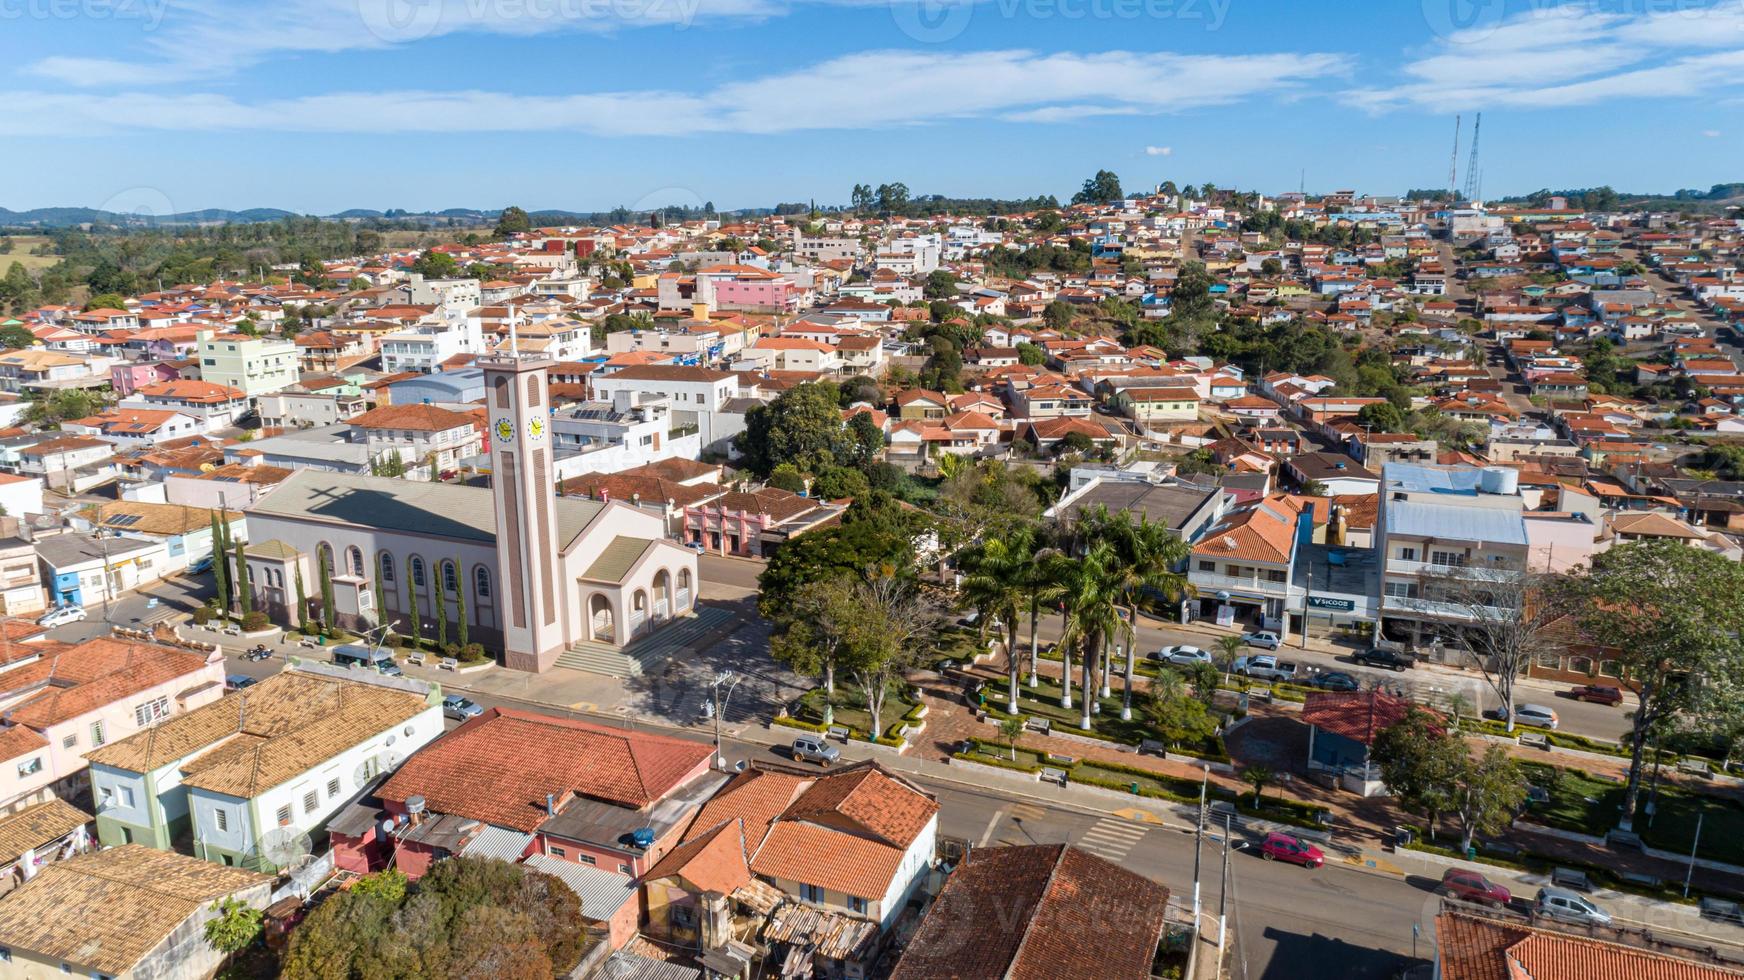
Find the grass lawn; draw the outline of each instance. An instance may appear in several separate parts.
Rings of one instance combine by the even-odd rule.
[[[1127,745],[1138,745],[1147,740],[1166,741],[1148,722],[1142,708],[1143,692],[1135,691],[1132,720],[1122,720],[1119,715],[1122,701],[1119,682],[1116,678],[1110,698],[1101,699],[1102,712],[1092,716],[1092,731]],[[1074,685],[1074,706],[1067,710],[1059,705],[1061,686],[1043,677],[1035,688],[1020,684],[1019,708],[1024,715],[1049,719],[1055,732],[1084,734],[1079,727],[1082,718],[1078,688]],[[1227,755],[1219,740],[1213,739],[1203,746],[1182,745],[1176,749],[1184,754],[1197,754],[1216,759],[1226,759]],[[1002,713],[1007,703],[1007,687],[1003,684],[989,686],[986,691],[986,707]]]
[[[1649,846],[1686,855],[1692,847],[1698,816],[1702,824],[1698,856],[1734,864],[1744,864],[1744,806],[1730,799],[1685,791],[1662,780],[1657,796],[1656,813],[1650,819],[1644,812],[1649,797],[1650,777],[1643,779],[1636,827]],[[1601,836],[1616,825],[1624,793],[1624,785],[1596,778],[1576,770],[1562,769],[1560,779],[1551,779],[1549,766],[1530,764],[1525,766],[1532,781],[1550,791],[1550,802],[1534,805],[1528,813],[1542,822],[1562,828]]]
[[[0,275],[3,275],[13,262],[18,262],[28,271],[40,271],[58,263],[61,257],[57,255],[46,255],[40,256],[30,254],[37,246],[48,243],[49,239],[43,236],[18,235],[10,237],[14,247],[10,253],[0,254]]]
[[[856,685],[845,683],[838,679],[836,693],[830,700],[833,710],[833,724],[847,727],[855,732],[863,735],[870,732],[872,720],[861,691]],[[887,694],[881,719],[883,727],[887,730],[915,706],[915,702],[904,700],[905,688],[899,683],[893,683]],[[823,721],[824,690],[820,687],[812,690],[802,697],[795,715],[798,719],[816,724]]]

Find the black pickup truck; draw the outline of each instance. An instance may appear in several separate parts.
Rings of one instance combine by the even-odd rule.
[[[1391,669],[1400,672],[1414,666],[1415,660],[1406,654],[1376,647],[1356,653],[1351,658],[1354,664]]]

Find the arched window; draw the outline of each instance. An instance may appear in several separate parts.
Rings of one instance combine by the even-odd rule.
[[[364,559],[361,549],[355,546],[349,546],[346,553],[349,572],[353,576],[361,578],[365,576]]]
[[[408,562],[411,580],[411,584],[416,588],[423,588],[425,584],[425,568],[423,560],[418,556],[412,556]]]
[[[384,583],[393,584],[396,580],[395,561],[390,553],[383,551],[378,556],[381,578]]]
[[[459,594],[459,590],[456,567],[453,561],[443,560],[440,564],[442,587],[445,593]]]
[[[324,541],[318,544],[317,553],[318,569],[324,567],[333,572],[341,571],[335,563],[333,547],[328,543]]]
[[[474,568],[475,588],[478,599],[483,600],[491,598],[491,580],[489,570],[482,564]]]

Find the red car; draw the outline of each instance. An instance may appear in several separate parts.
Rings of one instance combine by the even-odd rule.
[[[1260,855],[1265,861],[1278,860],[1301,865],[1308,868],[1318,868],[1324,864],[1324,853],[1316,846],[1283,833],[1270,833],[1261,844]]]
[[[1512,896],[1509,890],[1488,880],[1478,872],[1454,868],[1446,871],[1437,890],[1440,894],[1466,901],[1500,908],[1509,905]]]
[[[1583,685],[1572,689],[1568,693],[1571,698],[1575,700],[1614,706],[1622,704],[1623,698],[1622,692],[1618,687],[1598,685]]]

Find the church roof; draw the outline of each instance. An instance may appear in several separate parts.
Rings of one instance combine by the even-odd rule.
[[[434,483],[303,469],[294,473],[279,488],[249,509],[250,514],[344,524],[405,533],[496,543],[495,511],[491,489],[440,483]],[[609,504],[582,498],[553,496],[560,548],[567,545]]]

